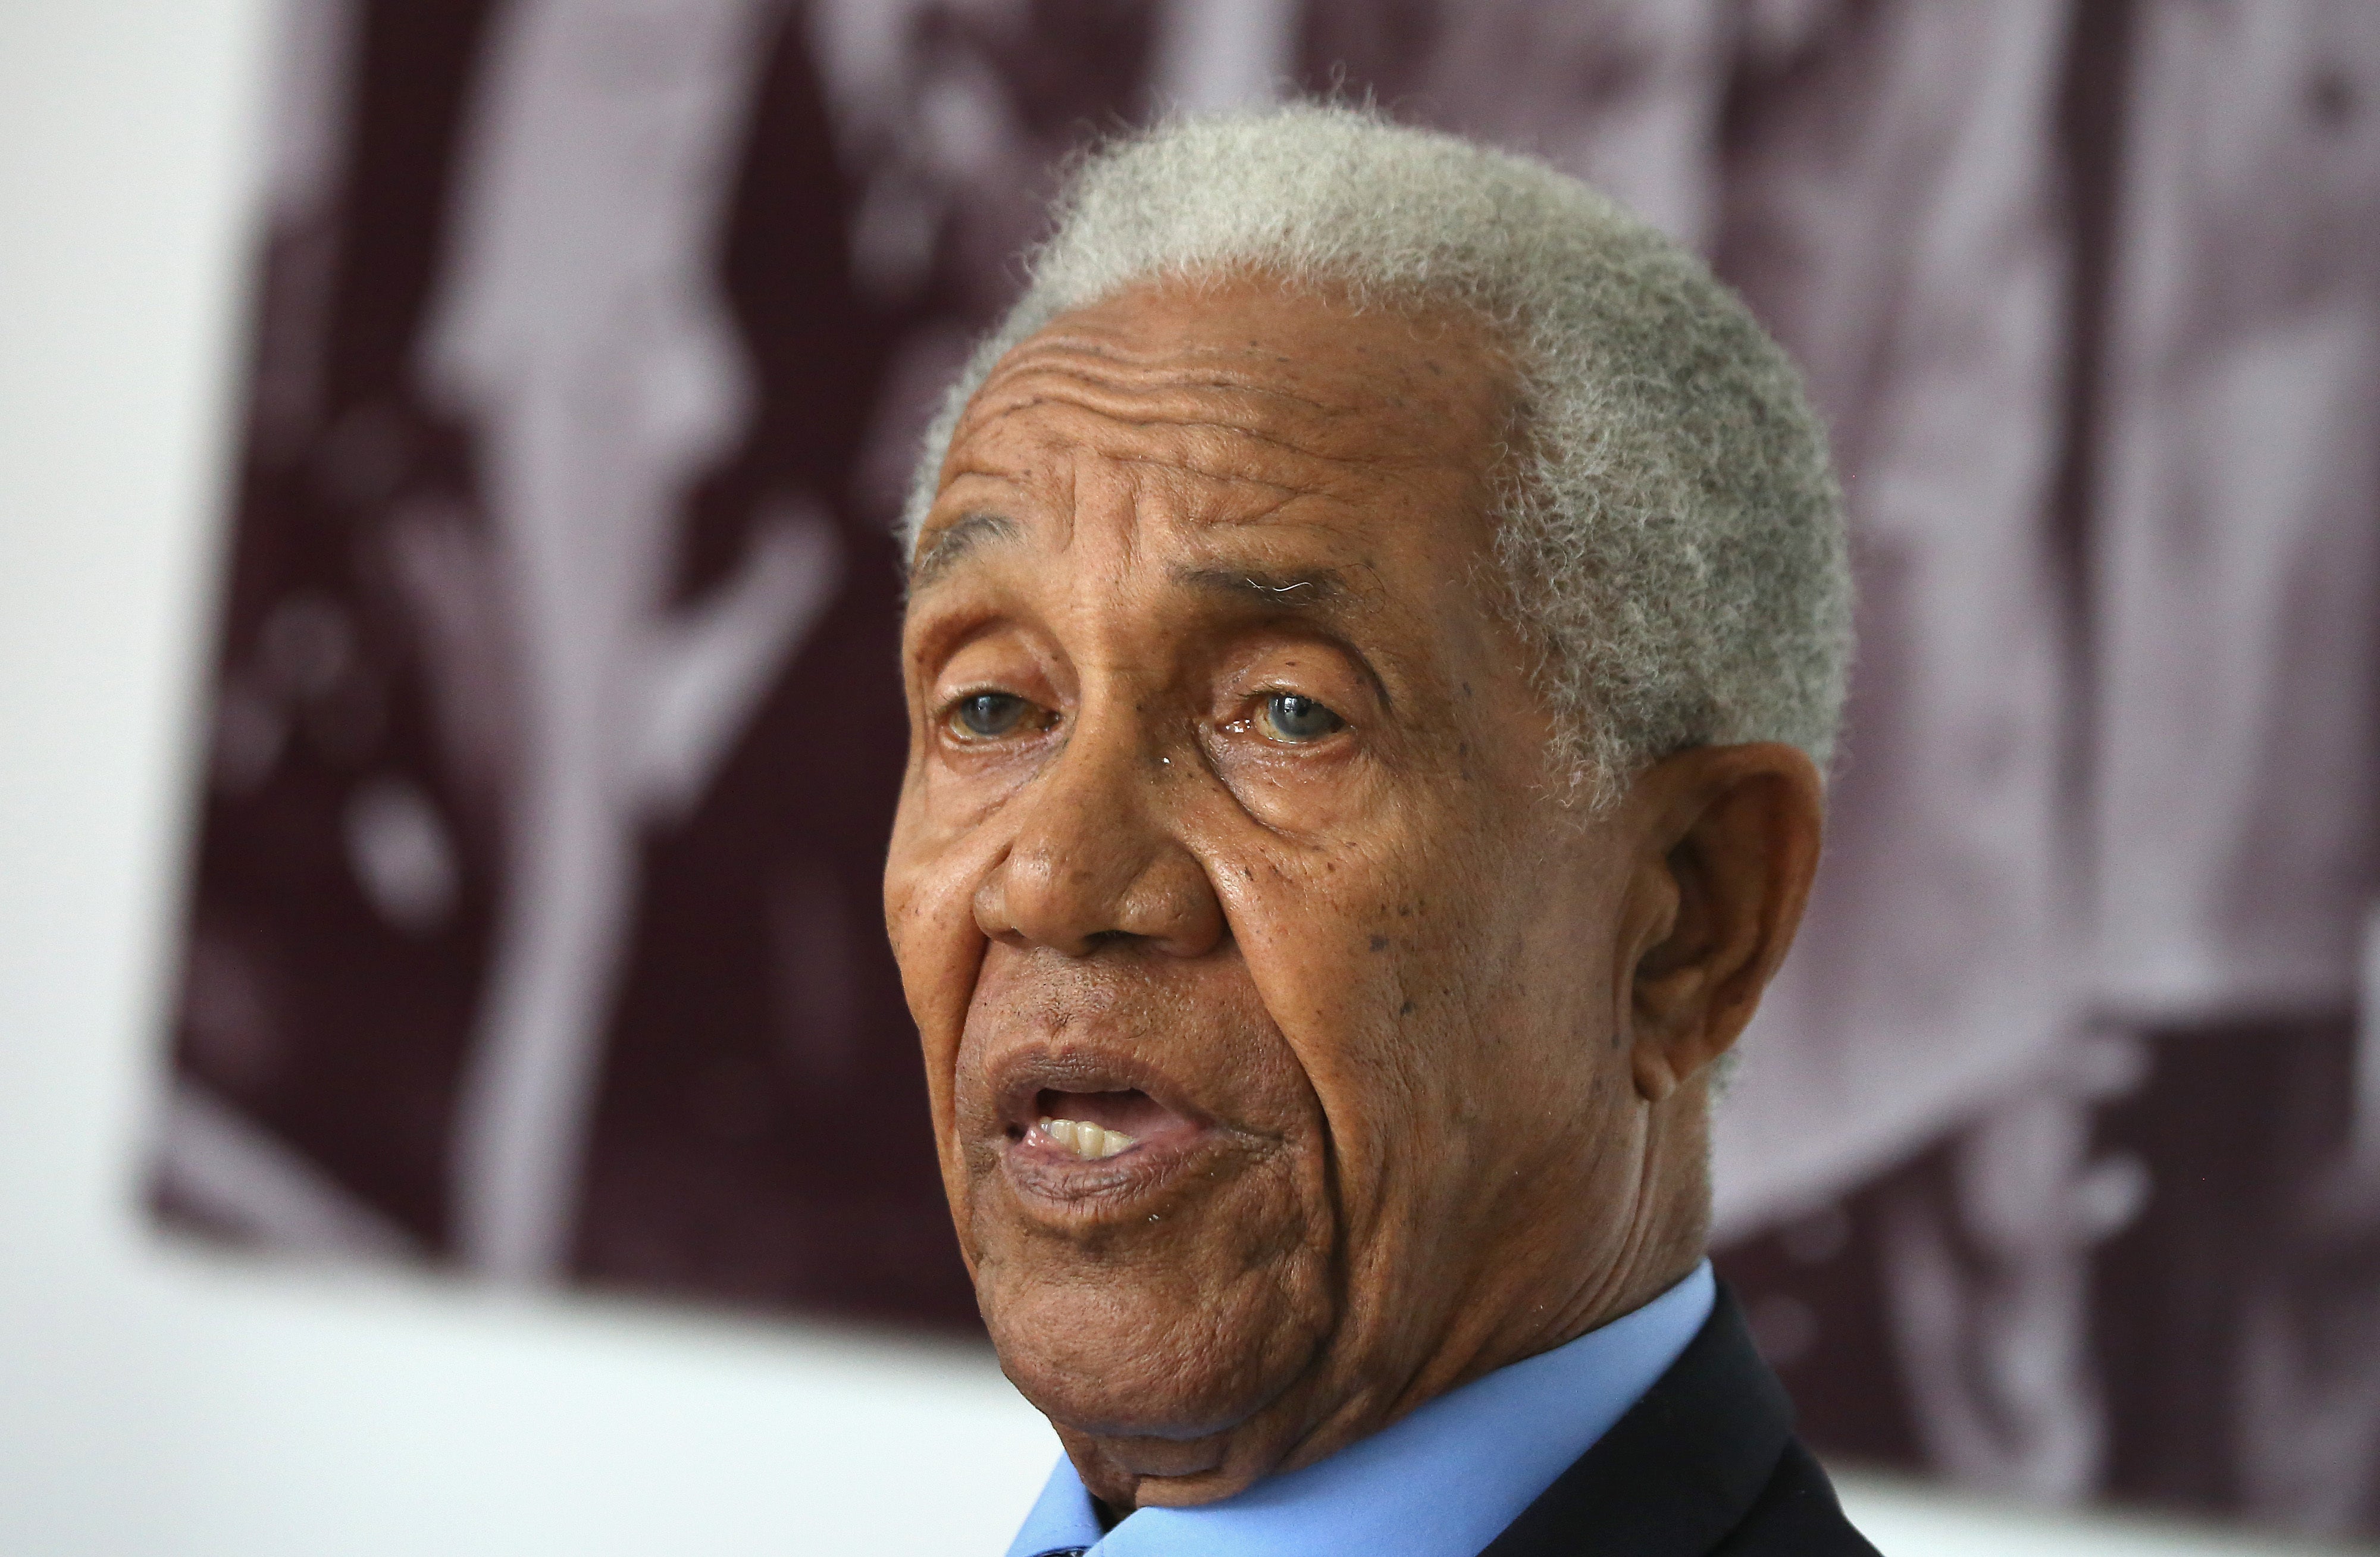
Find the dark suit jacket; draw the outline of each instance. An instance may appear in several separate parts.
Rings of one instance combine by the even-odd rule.
[[[1688,1347],[1637,1404],[1489,1545],[1480,1557],[1876,1557],[1876,1549],[1845,1519],[1824,1471],[1791,1432],[1791,1406],[1780,1383],[1756,1353],[1737,1303],[1722,1284],[1711,1316]]]

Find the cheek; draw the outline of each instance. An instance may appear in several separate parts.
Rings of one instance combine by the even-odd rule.
[[[1411,1146],[1443,1140],[1450,1089],[1460,1093],[1461,1066],[1450,1051],[1470,1000],[1469,951],[1459,928],[1475,921],[1469,882],[1427,851],[1399,845],[1387,829],[1364,843],[1260,860],[1240,872],[1233,920],[1260,995],[1309,1077],[1327,1121],[1339,1172],[1352,1204],[1371,1202],[1392,1161]]]
[[[990,848],[983,841],[936,835],[905,797],[888,851],[883,894],[887,930],[910,1013],[919,1033],[938,1137],[948,1137],[952,1115],[952,1077],[968,1004],[980,970],[985,942],[975,921],[974,896]]]
[[[1598,1057],[1583,1051],[1585,1028],[1608,1026],[1572,996],[1596,980],[1579,977],[1593,938],[1577,922],[1575,893],[1555,884],[1568,863],[1450,815],[1430,813],[1396,827],[1392,811],[1362,841],[1336,849],[1278,854],[1239,872],[1233,914],[1254,979],[1312,1083],[1326,1120],[1351,1239],[1402,1241],[1445,1206],[1487,1193],[1551,1107],[1574,1110]]]

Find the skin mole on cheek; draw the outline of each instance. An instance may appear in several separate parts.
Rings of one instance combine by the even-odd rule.
[[[1401,1004],[1399,1016],[1410,1016],[1414,1014],[1416,1008],[1415,1003],[1408,998]]]
[[[1370,937],[1370,950],[1376,953],[1386,950],[1389,944],[1389,939],[1386,935],[1375,934]]]

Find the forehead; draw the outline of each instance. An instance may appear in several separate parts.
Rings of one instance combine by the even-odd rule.
[[[1484,326],[1459,311],[1355,306],[1346,298],[1247,279],[1223,284],[1146,287],[1061,318],[1006,354],[971,400],[954,432],[937,501],[921,530],[912,577],[927,583],[991,539],[1057,551],[1158,547],[1221,553],[1321,549],[1336,552],[1464,552],[1485,541],[1487,500],[1511,419],[1510,372]]]

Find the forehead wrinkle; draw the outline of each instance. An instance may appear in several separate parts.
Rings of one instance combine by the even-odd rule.
[[[989,425],[1009,417],[1046,408],[1091,416],[1118,426],[1147,432],[1205,432],[1270,446],[1297,456],[1354,464],[1348,456],[1321,450],[1295,438],[1209,412],[1186,408],[1169,414],[1164,407],[1130,408],[1111,398],[1103,404],[1099,397],[1043,392],[987,403],[979,397],[980,414],[971,414],[960,432],[958,442],[978,434]],[[1424,455],[1399,461],[1388,446],[1367,463],[1428,463]]]
[[[1214,472],[1186,462],[1090,449],[1090,457],[1124,478],[1124,506],[1132,515],[1123,538],[1127,566],[1142,549],[1138,531],[1172,520],[1187,522],[1200,529],[1236,529],[1279,521],[1283,510],[1303,501],[1341,502],[1331,492],[1259,477],[1244,468]],[[1000,482],[1050,487],[1052,476],[1063,487],[1026,505],[1030,513],[1047,513],[1047,522],[1022,520],[978,507],[967,510],[956,522],[922,537],[923,552],[908,576],[911,593],[945,576],[986,541],[1024,541],[1031,530],[1053,529],[1055,551],[1068,550],[1086,502],[1084,445],[1071,439],[1048,439],[1061,457],[1012,469],[1010,461],[991,458],[980,447],[950,476],[953,481],[966,476]],[[1164,505],[1175,511],[1161,517],[1152,515],[1152,478],[1186,475],[1228,487],[1256,488],[1269,495],[1257,505],[1209,504]],[[1034,469],[1045,472],[1035,481]]]
[[[1325,400],[1276,384],[1216,377],[1209,371],[1153,374],[1135,383],[1066,363],[1011,361],[979,389],[958,431],[963,440],[986,423],[1052,405],[1090,412],[1126,426],[1205,428],[1324,457],[1346,457],[1330,448],[1351,432],[1368,433],[1366,456],[1375,463],[1422,463],[1445,452],[1423,428],[1419,438],[1399,437],[1394,423],[1427,420],[1434,429],[1439,421],[1385,387],[1378,375],[1366,375],[1350,385],[1359,398],[1352,404]]]
[[[1372,495],[1361,488],[1379,479],[1357,462],[1302,454],[1287,456],[1302,468],[1283,472],[1287,479],[1261,474],[1243,463],[1220,470],[1192,457],[1165,458],[1134,450],[1119,450],[1036,428],[1025,449],[976,446],[962,452],[966,463],[953,474],[1039,488],[1043,494],[1027,505],[1056,529],[1055,550],[1067,550],[1087,499],[1087,469],[1107,468],[1124,482],[1124,508],[1130,515],[1124,544],[1127,558],[1144,550],[1140,530],[1175,526],[1201,532],[1312,527],[1342,538],[1352,518],[1360,529]],[[1160,479],[1186,477],[1224,489],[1255,490],[1242,500],[1195,495],[1168,502],[1152,496]],[[1027,519],[1020,529],[1043,528],[1043,520]]]
[[[1003,417],[1044,407],[1053,407],[1087,413],[1121,425],[1146,430],[1178,429],[1191,431],[1208,430],[1276,446],[1295,453],[1330,457],[1292,437],[1214,412],[1186,409],[1170,412],[1162,406],[1137,411],[1114,403],[1101,404],[1088,396],[1072,396],[1062,394],[1042,394],[990,407],[988,417]]]
[[[1178,473],[1224,485],[1258,488],[1277,494],[1277,500],[1257,515],[1236,517],[1228,522],[1254,522],[1284,504],[1309,497],[1343,502],[1361,501],[1354,492],[1399,466],[1389,458],[1314,451],[1230,425],[1207,421],[1134,422],[1065,402],[1049,402],[1043,407],[1051,414],[1007,430],[1002,439],[989,427],[979,429],[962,449],[970,470],[988,478],[1026,482],[1037,465],[1062,465],[1067,505],[1078,505],[1085,462]],[[1415,460],[1407,466],[1427,468],[1430,461]]]
[[[1217,482],[1262,488],[1280,494],[1278,499],[1257,514],[1228,522],[1238,523],[1261,522],[1290,502],[1305,497],[1324,495],[1316,489],[1286,481],[1273,480],[1242,470],[1219,471],[1204,468],[1184,461],[1170,460],[1155,456],[1100,455],[1107,462],[1124,467],[1189,474]]]
[[[979,393],[990,391],[1011,380],[1042,374],[1099,385],[1119,377],[1068,359],[1082,356],[1103,367],[1120,366],[1135,371],[1125,379],[1126,385],[1195,390],[1207,389],[1281,401],[1332,419],[1358,413],[1362,407],[1323,399],[1266,380],[1266,376],[1286,365],[1298,365],[1302,359],[1285,353],[1269,354],[1261,359],[1261,371],[1236,375],[1212,362],[1182,362],[1167,368],[1155,354],[1138,355],[1123,352],[1080,351],[1027,342],[990,375]],[[1219,348],[1207,348],[1194,355],[1220,359],[1227,354]]]
[[[1469,375],[1434,384],[1421,373],[1466,343],[1415,341],[1418,358],[1399,350],[1355,359],[1331,349],[1299,355],[1267,347],[1255,328],[1244,338],[1218,332],[1141,346],[1149,336],[1136,328],[1109,333],[1092,322],[1026,339],[995,366],[965,409],[951,447],[954,464],[1039,493],[1028,506],[1037,529],[1045,518],[1068,534],[1086,518],[1084,502],[1106,507],[1100,490],[1118,482],[1123,565],[1157,547],[1143,528],[1208,530],[1297,522],[1293,514],[1346,508],[1360,516],[1390,486],[1415,480],[1435,489],[1443,476],[1465,491],[1441,494],[1467,505],[1495,451],[1494,437],[1456,436],[1477,420],[1469,395],[1440,394]]]

